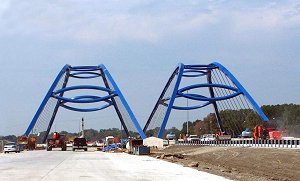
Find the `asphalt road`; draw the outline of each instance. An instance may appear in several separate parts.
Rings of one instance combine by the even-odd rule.
[[[196,170],[146,156],[136,156],[123,153],[107,153],[92,151],[85,152],[81,151],[71,152],[73,151],[54,151],[48,152],[43,150],[41,151],[25,151],[18,153],[0,154],[0,181],[12,181],[16,180],[29,181],[49,181],[60,180],[64,181],[85,180],[107,180],[111,181],[116,180],[138,180],[142,181],[151,180],[161,180],[165,181],[178,180],[191,180],[222,181],[227,179],[217,176]]]

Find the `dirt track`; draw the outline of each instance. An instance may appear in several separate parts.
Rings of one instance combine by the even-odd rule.
[[[153,155],[157,157],[164,154],[166,155],[163,159],[186,166],[192,162],[198,162],[199,166],[194,168],[204,171],[236,180],[247,181],[253,181],[251,180],[260,181],[273,180],[296,181],[300,181],[300,150],[279,149],[261,148],[236,148],[214,147],[192,146],[184,146],[179,145],[173,146],[167,148],[162,151],[154,152]],[[183,154],[183,160],[181,157]]]

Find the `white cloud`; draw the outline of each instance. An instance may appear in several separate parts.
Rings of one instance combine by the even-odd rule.
[[[299,26],[300,19],[299,4],[293,2],[277,4],[271,3],[267,3],[257,7],[251,7],[251,2],[249,2],[249,8],[233,8],[225,1],[217,1],[206,3],[198,3],[195,1],[169,3],[165,3],[160,1],[57,1],[37,1],[29,3],[13,1],[10,6],[8,1],[0,6],[2,14],[0,25],[0,36],[31,36],[46,40],[67,39],[75,40],[85,43],[104,43],[122,40],[136,40],[150,42],[156,42],[163,39],[171,33],[175,36],[184,36],[213,27],[218,28],[221,33],[223,29],[242,32],[248,30],[266,31],[290,27]]]
[[[277,4],[271,3],[264,6],[253,9],[235,11],[232,14],[235,31],[255,30],[264,31],[273,31],[291,28],[300,26],[300,16],[299,3],[292,2],[284,4]]]
[[[121,1],[117,1],[102,3],[103,2],[89,4],[90,1],[82,1],[72,2],[72,5],[57,1],[54,3],[39,3],[32,6],[27,3],[14,3],[2,18],[0,23],[2,36],[9,35],[38,36],[49,39],[64,38],[73,39],[86,42],[104,42],[122,39],[139,40],[152,42],[158,40],[171,32],[185,32],[200,28],[210,22],[211,18],[206,13],[198,12],[187,12],[191,9],[191,5],[184,8],[175,9],[179,5],[169,5],[163,4],[162,7],[156,7],[159,11],[147,8],[147,1],[139,3],[135,2],[130,3]],[[139,9],[143,7],[147,9]]]

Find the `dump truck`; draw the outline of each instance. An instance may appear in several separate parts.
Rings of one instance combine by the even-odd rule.
[[[23,135],[24,136],[18,136],[17,138],[17,142],[21,147],[22,149],[26,148],[24,149],[32,150],[36,149],[36,145],[37,139],[35,135],[29,135],[28,137]]]
[[[46,146],[46,150],[48,151],[52,151],[52,148],[61,148],[62,151],[66,151],[67,146],[66,145],[65,135],[63,135],[57,132],[54,132],[51,139],[47,139]]]
[[[27,149],[32,150],[36,149],[37,142],[36,144],[37,141],[37,138],[34,136],[29,136],[28,138]]]
[[[261,139],[263,140],[267,139],[274,140],[281,140],[282,138],[282,134],[288,131],[286,130],[276,130],[276,129],[271,127],[267,127],[264,125],[257,125],[253,130],[253,136],[255,140]]]

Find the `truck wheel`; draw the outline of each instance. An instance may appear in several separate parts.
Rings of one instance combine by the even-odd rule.
[[[47,147],[47,151],[52,151],[52,147]]]
[[[85,148],[84,151],[87,151],[87,148]]]

